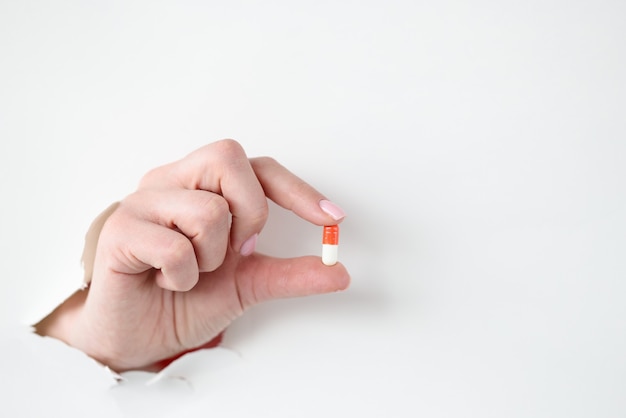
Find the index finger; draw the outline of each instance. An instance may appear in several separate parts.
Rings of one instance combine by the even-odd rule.
[[[345,216],[345,212],[310,185],[298,177],[271,157],[258,157],[250,159],[250,163],[264,191],[266,196],[282,207],[292,211],[300,217],[314,224],[322,226],[340,223]]]

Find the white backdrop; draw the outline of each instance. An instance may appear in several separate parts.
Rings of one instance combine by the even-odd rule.
[[[212,1],[18,1],[0,0],[0,183],[3,196],[0,214],[2,356],[4,363],[2,403],[17,416],[58,416],[63,412],[92,410],[92,416],[226,416],[623,417],[626,413],[626,188],[626,2],[616,1]],[[110,388],[100,369],[60,344],[31,337],[20,325],[33,324],[81,283],[79,259],[88,224],[107,205],[131,192],[144,172],[225,136],[237,139],[251,156],[272,155],[344,208],[349,215],[343,225],[340,257],[354,277],[350,290],[337,294],[274,302],[255,307],[229,329],[223,348],[191,358],[171,377],[146,386],[151,376],[129,374],[127,383]],[[259,243],[261,251],[281,256],[319,254],[321,231],[274,207]]]

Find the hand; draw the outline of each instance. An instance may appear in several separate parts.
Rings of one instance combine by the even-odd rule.
[[[205,344],[217,336],[250,306],[269,299],[302,296],[336,291],[348,288],[350,277],[341,263],[331,267],[323,265],[319,257],[309,256],[290,259],[277,259],[254,252],[257,236],[262,230],[268,215],[267,198],[310,222],[319,225],[335,224],[343,220],[343,212],[318,192],[272,159],[267,157],[248,159],[240,145],[232,140],[223,140],[208,145],[175,162],[150,171],[142,180],[137,191],[124,199],[104,224],[97,247],[92,281],[88,290],[78,292],[36,327],[39,333],[56,337],[81,350],[116,371],[147,368],[158,361]]]

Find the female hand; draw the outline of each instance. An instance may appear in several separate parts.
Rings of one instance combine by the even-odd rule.
[[[137,191],[124,199],[104,224],[97,246],[92,280],[87,290],[78,292],[36,326],[39,333],[61,339],[116,371],[147,368],[156,362],[207,343],[218,335],[250,306],[270,299],[311,295],[342,290],[349,285],[350,277],[343,265],[325,266],[315,255],[282,260],[253,252],[268,215],[267,198],[315,225],[337,224],[344,218],[343,212],[313,188],[272,159],[267,157],[248,159],[240,145],[232,140],[222,140],[203,147],[181,160],[152,170],[143,178]]]

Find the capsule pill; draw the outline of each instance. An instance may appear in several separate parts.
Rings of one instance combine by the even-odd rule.
[[[329,226],[324,226],[323,230],[322,249],[322,262],[326,265],[331,266],[337,263],[338,259],[339,225],[331,225]]]

